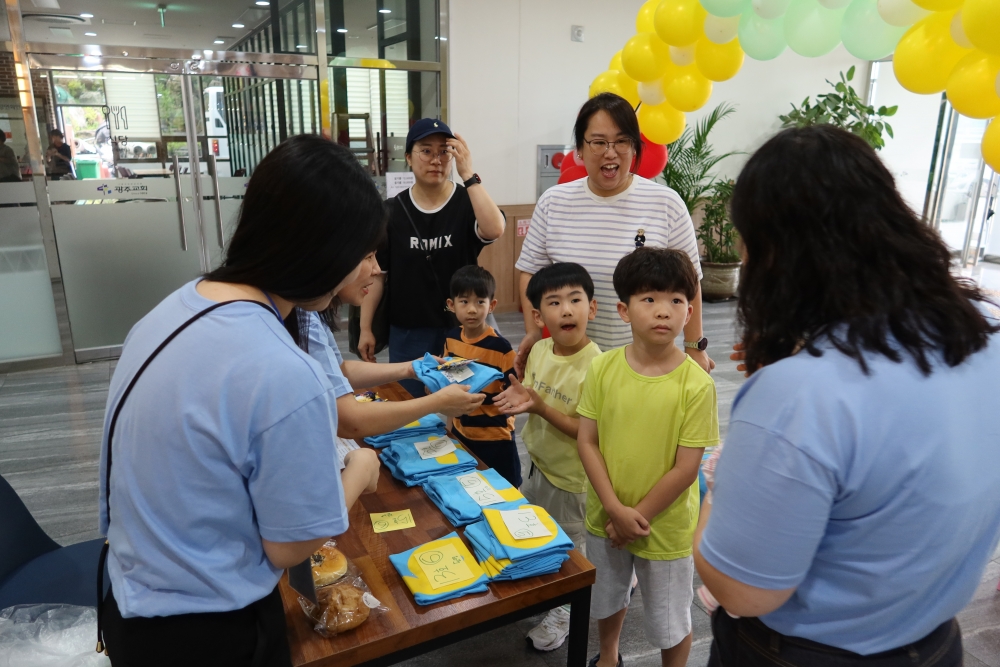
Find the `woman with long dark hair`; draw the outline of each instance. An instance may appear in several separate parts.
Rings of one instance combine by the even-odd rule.
[[[134,326],[126,341],[110,387],[101,456],[101,530],[108,536],[111,589],[102,606],[103,638],[114,665],[290,665],[283,610],[276,586],[282,570],[305,560],[328,538],[348,527],[348,509],[362,492],[376,488],[379,463],[372,450],[352,451],[341,474],[335,448],[338,418],[333,388],[322,368],[296,345],[282,323],[294,309],[323,311],[337,292],[357,279],[365,256],[373,252],[384,233],[384,206],[371,179],[348,150],[318,136],[302,135],[285,140],[260,162],[248,184],[238,223],[222,266],[172,293]]]
[[[949,251],[935,231],[916,217],[898,194],[892,177],[872,149],[858,137],[827,125],[782,131],[754,154],[739,177],[732,201],[732,218],[746,246],[738,309],[750,378],[735,399],[727,441],[694,543],[698,573],[722,607],[714,613],[711,665],[849,666],[961,665],[963,653],[955,615],[970,599],[1000,538],[1000,435],[994,419],[1000,408],[1000,329],[991,305],[977,288],[951,275]]]

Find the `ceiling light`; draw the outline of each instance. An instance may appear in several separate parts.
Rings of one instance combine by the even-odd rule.
[[[338,28],[337,31],[339,33],[346,33],[349,31],[345,28]]]
[[[217,39],[212,42],[215,44],[223,44],[225,40]]]
[[[392,13],[390,9],[381,9],[380,8],[379,13],[386,14]]]
[[[254,3],[258,6],[269,6],[270,2],[266,0],[258,0]]]
[[[97,36],[97,33],[93,32],[84,32],[85,36]]]
[[[81,13],[80,16],[82,18],[93,18],[94,16],[93,14],[89,13]]]
[[[231,25],[234,28],[238,28],[238,29],[246,27],[241,23],[235,23]]]
[[[449,39],[446,37],[440,37],[440,40],[442,41],[446,41]]]
[[[300,49],[304,49],[308,48],[307,45],[296,45],[295,49],[296,48]]]

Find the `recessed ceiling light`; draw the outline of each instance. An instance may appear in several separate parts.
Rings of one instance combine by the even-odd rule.
[[[304,49],[308,48],[307,45],[296,45],[296,48],[300,49]]]
[[[390,9],[381,9],[380,8],[379,13],[386,14],[392,13]]]
[[[93,32],[84,32],[85,36],[97,36],[97,33]]]
[[[89,13],[81,13],[80,16],[82,18],[93,18],[94,16],[93,14]]]
[[[258,6],[269,6],[270,2],[266,0],[258,0],[254,3]]]
[[[345,28],[338,28],[337,31],[339,33],[346,33],[349,31]]]
[[[225,40],[217,39],[212,42],[215,44],[223,44]]]
[[[234,28],[243,28],[245,27],[244,24],[240,23],[236,23],[232,24],[233,29]]]

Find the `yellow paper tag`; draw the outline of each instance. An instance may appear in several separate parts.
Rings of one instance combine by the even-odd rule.
[[[417,561],[433,589],[437,589],[473,579],[473,574],[466,563],[464,558],[457,550],[453,544],[447,544],[419,553]]]
[[[399,511],[393,511],[375,514],[370,514],[371,519],[375,533],[381,533],[409,528],[415,527],[415,523],[410,509],[406,509]]]

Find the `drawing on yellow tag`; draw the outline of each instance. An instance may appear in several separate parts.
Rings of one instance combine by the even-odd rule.
[[[373,527],[375,533],[380,533],[409,528],[416,526],[410,509],[404,510],[370,514]]]
[[[453,544],[445,544],[439,547],[433,548],[419,554],[417,560],[419,565],[434,590],[442,587],[467,581],[475,577],[466,563],[464,557],[459,553]]]

